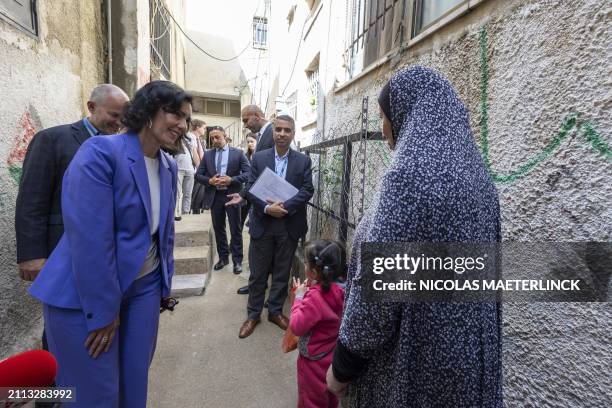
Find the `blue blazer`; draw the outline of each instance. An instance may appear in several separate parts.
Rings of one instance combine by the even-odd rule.
[[[227,169],[225,174],[232,178],[232,183],[229,185],[225,194],[238,193],[242,188],[242,184],[247,181],[250,170],[250,164],[243,151],[233,147],[229,147]],[[209,179],[216,175],[215,154],[217,149],[210,149],[204,152],[204,156],[196,172],[195,177],[196,181],[200,183],[204,186],[205,190],[203,205],[204,209],[211,209],[217,189],[209,184]]]
[[[297,241],[305,235],[308,229],[306,207],[314,192],[312,180],[311,158],[304,154],[289,148],[288,161],[285,180],[298,189],[298,193],[283,204],[288,213],[283,218],[287,231],[291,238]],[[274,218],[263,212],[267,203],[259,199],[248,191],[266,167],[275,172],[275,147],[253,154],[249,179],[246,185],[246,195],[253,208],[250,219],[249,232],[252,238],[260,239]]]
[[[150,227],[151,213],[151,200],[144,156],[137,134],[129,133],[119,135],[94,137],[87,140],[78,151],[65,174],[62,189],[62,210],[65,232],[30,289],[30,294],[44,303],[56,307],[83,310],[89,331],[101,328],[109,324],[118,316],[123,296],[141,269],[151,243]],[[159,159],[160,193],[159,247],[160,265],[163,276],[162,296],[169,296],[174,268],[173,248],[174,238],[174,222],[173,215],[176,197],[177,175],[177,164],[165,153],[160,151]]]

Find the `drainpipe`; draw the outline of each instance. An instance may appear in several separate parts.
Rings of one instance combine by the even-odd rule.
[[[108,55],[108,83],[113,84],[112,67],[112,60],[113,62],[112,56],[113,52],[112,41],[112,23],[111,10],[112,12],[111,3],[112,0],[106,0],[107,24],[107,33]]]

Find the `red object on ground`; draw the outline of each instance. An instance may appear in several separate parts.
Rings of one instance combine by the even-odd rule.
[[[51,353],[43,350],[31,350],[13,356],[1,361],[0,362],[0,387],[47,387],[53,384],[57,371],[57,361]]]

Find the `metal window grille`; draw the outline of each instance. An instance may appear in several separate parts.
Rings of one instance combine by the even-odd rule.
[[[37,4],[36,0],[0,0],[0,17],[14,26],[36,36],[38,34],[37,13]]]
[[[405,5],[407,0],[353,0],[351,14],[351,30],[350,41],[345,52],[348,57],[348,69],[349,77],[353,77],[359,73],[366,67],[381,57],[401,41],[401,32]]]
[[[308,90],[310,98],[310,105],[312,110],[314,111],[317,109],[317,105],[319,96],[319,88],[320,90],[319,81],[319,68],[318,65],[315,69],[307,72]]]
[[[159,0],[150,0],[150,26],[151,39],[150,43],[151,61],[152,66],[166,79],[171,79],[171,74],[170,66],[171,62],[171,21],[166,8],[161,5]]]
[[[267,48],[267,34],[268,29],[267,24],[267,18],[263,17],[253,17],[253,47],[258,48]]]

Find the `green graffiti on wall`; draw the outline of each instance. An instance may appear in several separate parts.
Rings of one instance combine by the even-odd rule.
[[[541,163],[557,149],[568,135],[572,129],[576,128],[586,142],[607,160],[612,159],[612,153],[610,147],[607,143],[588,121],[581,121],[579,113],[571,113],[565,117],[557,134],[543,149],[543,150],[526,163],[511,171],[506,174],[498,174],[492,167],[489,149],[488,104],[488,94],[489,68],[487,54],[488,39],[486,30],[483,27],[480,32],[480,56],[482,73],[481,80],[481,146],[483,158],[486,166],[494,181],[501,182],[512,182],[524,176]]]

